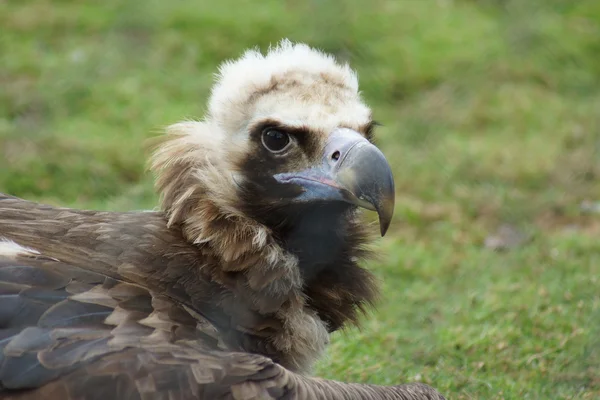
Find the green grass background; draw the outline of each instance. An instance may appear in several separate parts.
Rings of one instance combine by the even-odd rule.
[[[283,37],[312,44],[349,61],[358,70],[364,96],[384,126],[378,130],[378,142],[393,164],[397,188],[397,208],[391,232],[376,245],[382,257],[369,265],[381,280],[384,291],[377,310],[364,319],[363,327],[336,334],[327,355],[315,372],[327,378],[388,384],[419,380],[433,385],[453,399],[600,399],[600,214],[582,212],[581,202],[600,202],[600,0],[558,0],[238,1],[124,0],[83,1],[0,0],[0,191],[53,204],[115,210],[154,208],[156,201],[150,176],[145,172],[144,140],[159,134],[163,126],[187,118],[201,118],[216,65],[254,45],[265,49]],[[484,239],[503,224],[512,224],[532,237],[528,243],[505,253],[485,249]]]

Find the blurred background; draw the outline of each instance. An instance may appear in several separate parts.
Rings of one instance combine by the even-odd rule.
[[[106,0],[95,2],[68,0],[0,0],[0,192],[57,205],[114,210],[148,209],[156,206],[151,177],[146,171],[146,140],[161,133],[162,127],[186,118],[201,118],[217,64],[255,45],[264,50],[284,37],[316,46],[352,64],[359,74],[363,94],[381,123],[376,140],[393,165],[397,189],[397,210],[389,235],[376,245],[381,259],[370,264],[385,288],[377,310],[364,319],[362,330],[351,329],[335,335],[331,348],[314,373],[328,378],[388,384],[419,380],[433,385],[453,399],[600,399],[600,0],[534,0],[262,1]]]

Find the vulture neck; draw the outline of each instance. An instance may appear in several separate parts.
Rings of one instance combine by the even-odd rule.
[[[359,265],[359,261],[369,258],[371,254],[366,247],[369,235],[364,225],[360,220],[355,206],[340,202],[303,205],[290,205],[280,208],[272,209],[268,214],[252,213],[253,218],[271,228],[273,238],[286,254],[290,254],[297,258],[297,266],[302,278],[302,296],[306,298],[307,306],[314,311],[326,324],[329,332],[336,331],[348,323],[357,324],[359,316],[367,306],[372,305],[378,293],[376,281],[370,272]]]
[[[298,258],[298,267],[301,273],[305,285],[310,285],[325,269],[333,269],[349,262],[348,257],[352,257],[352,250],[351,245],[348,241],[350,225],[349,220],[354,217],[355,209],[350,205],[343,203],[329,203],[300,207],[284,211],[288,217],[286,224],[275,231],[275,235],[279,237],[283,247]]]

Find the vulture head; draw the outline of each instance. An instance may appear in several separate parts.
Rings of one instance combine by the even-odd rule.
[[[204,120],[183,122],[169,127],[167,139],[154,154],[153,168],[158,174],[157,184],[170,224],[180,224],[188,241],[215,246],[224,261],[242,262],[258,250],[269,248],[273,253],[273,261],[281,263],[285,258],[290,268],[297,268],[304,282],[309,282],[330,265],[358,250],[364,239],[364,232],[356,220],[357,208],[364,208],[378,212],[381,236],[386,234],[394,208],[394,184],[390,166],[381,151],[371,143],[375,123],[371,111],[360,98],[357,76],[348,66],[337,63],[334,58],[304,45],[284,41],[265,55],[253,50],[246,52],[241,58],[221,64]]]
[[[380,219],[381,235],[385,234],[390,222],[394,205],[394,189],[391,171],[385,157],[370,141],[374,124],[370,110],[359,98],[357,75],[347,66],[340,66],[330,57],[302,45],[295,45],[286,42],[265,56],[254,51],[248,52],[239,60],[225,64],[220,69],[220,75],[209,103],[208,119],[221,135],[220,147],[230,151],[226,155],[233,163],[228,169],[238,202],[247,215],[268,227],[284,241],[299,223],[298,218],[326,219],[334,228],[343,223],[345,214],[358,206],[378,211]],[[315,232],[319,226],[308,226],[303,229]]]

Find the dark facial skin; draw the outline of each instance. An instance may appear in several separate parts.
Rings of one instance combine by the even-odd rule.
[[[284,248],[298,257],[300,268],[306,283],[313,279],[328,266],[349,255],[350,248],[355,245],[355,226],[351,223],[357,206],[378,210],[383,221],[382,234],[387,228],[393,207],[393,182],[387,161],[362,135],[347,129],[329,135],[325,141],[319,139],[319,132],[312,132],[307,128],[289,128],[275,121],[265,121],[251,129],[251,150],[239,167],[244,177],[238,183],[246,214],[272,229],[275,237]]]

